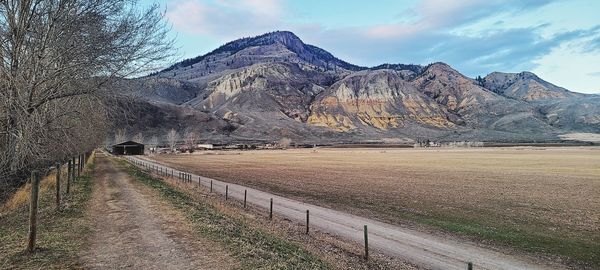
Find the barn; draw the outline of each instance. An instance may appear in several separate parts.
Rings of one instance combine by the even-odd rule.
[[[132,141],[128,141],[118,144],[112,146],[112,153],[116,155],[143,155],[144,153],[144,144],[139,143]]]

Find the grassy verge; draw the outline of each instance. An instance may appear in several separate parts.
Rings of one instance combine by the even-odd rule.
[[[61,209],[57,211],[55,207],[55,195],[53,191],[54,184],[52,182],[44,184],[51,188],[41,190],[39,201],[37,251],[32,254],[25,252],[28,227],[28,217],[29,211],[27,203],[20,204],[0,214],[0,269],[56,269],[79,268],[77,253],[85,243],[84,235],[90,233],[90,228],[85,219],[85,211],[87,203],[91,197],[92,192],[94,165],[92,160],[88,165],[84,174],[79,177],[71,187],[71,194],[67,196],[63,193],[63,200]]]
[[[184,214],[201,235],[221,244],[228,249],[231,253],[241,264],[242,269],[330,269],[329,265],[297,244],[286,240],[254,227],[244,220],[222,212],[211,204],[194,198],[188,194],[136,168],[125,161],[121,161],[121,165],[134,178],[158,191],[161,196]]]
[[[489,242],[513,248],[533,254],[557,256],[567,264],[579,269],[600,269],[600,236],[585,239],[575,233],[564,232],[550,232],[538,229],[544,226],[539,224],[527,224],[530,226],[520,226],[516,224],[508,226],[499,221],[482,216],[475,217],[463,217],[459,215],[446,215],[432,212],[428,215],[410,213],[397,209],[395,211],[391,210],[387,213],[393,213],[398,218],[436,227],[449,232],[455,233],[476,239],[483,242]]]

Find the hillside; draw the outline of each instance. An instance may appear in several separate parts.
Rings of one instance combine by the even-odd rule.
[[[596,96],[576,93],[547,82],[530,72],[512,73],[493,72],[483,78],[471,79],[444,63],[435,63],[425,66],[409,64],[384,64],[369,68],[350,64],[315,46],[306,44],[292,32],[278,31],[250,38],[244,38],[230,42],[207,54],[179,62],[160,72],[124,83],[125,92],[142,102],[152,103],[154,107],[179,108],[203,116],[195,123],[189,116],[186,121],[176,118],[154,117],[155,121],[165,121],[165,126],[181,130],[192,128],[202,133],[202,137],[211,140],[258,140],[269,141],[287,137],[299,142],[360,142],[390,140],[409,142],[422,139],[445,140],[513,141],[559,141],[558,135],[573,131],[600,132],[600,99]],[[234,125],[235,131],[226,134],[219,129],[225,125]],[[148,132],[161,134],[164,130],[158,124]],[[206,122],[214,123],[207,129]]]

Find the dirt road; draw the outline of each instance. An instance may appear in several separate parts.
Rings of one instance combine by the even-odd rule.
[[[224,182],[192,174],[192,180],[205,186],[211,186],[211,180],[214,192],[223,193],[228,185],[229,197],[242,201],[244,197],[244,190],[248,191],[247,202],[268,209],[271,197],[274,201],[274,214],[282,216],[295,221],[304,222],[306,215],[306,210],[310,210],[310,219],[311,227],[343,237],[359,244],[363,244],[363,225],[368,226],[370,248],[389,255],[399,257],[427,268],[436,269],[466,269],[468,262],[472,262],[476,269],[563,269],[567,267],[542,264],[536,259],[523,256],[517,256],[509,255],[478,246],[477,244],[428,234],[414,230],[391,225],[338,211],[304,203],[239,185]],[[168,171],[177,176],[180,171],[147,159],[129,157],[130,160],[139,165],[144,164],[157,170]]]
[[[142,269],[228,269],[236,266],[233,260],[214,243],[196,236],[182,216],[165,203],[157,199],[159,195],[149,188],[132,181],[127,174],[119,169],[109,159],[98,153],[97,158],[96,183],[90,210],[90,217],[95,228],[91,238],[91,246],[81,254],[84,268],[89,269],[119,269],[123,268]]]

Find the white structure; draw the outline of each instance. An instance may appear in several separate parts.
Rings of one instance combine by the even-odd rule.
[[[197,147],[199,149],[213,149],[213,145],[211,144],[198,144]]]

